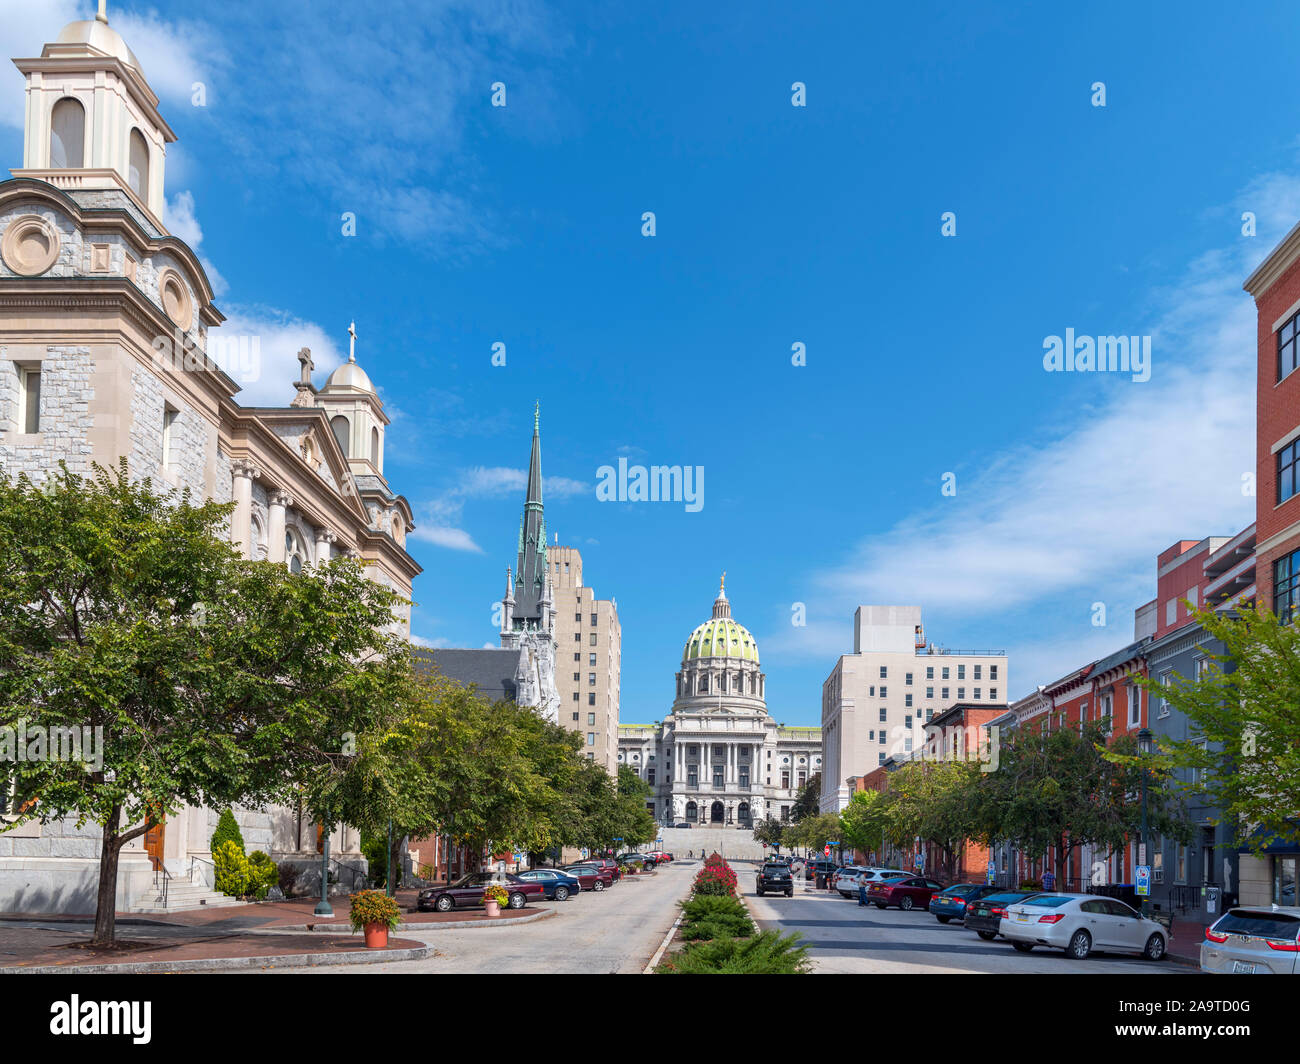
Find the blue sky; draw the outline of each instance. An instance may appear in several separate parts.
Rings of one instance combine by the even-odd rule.
[[[259,336],[264,360],[248,401],[288,403],[303,342],[323,371],[338,360],[355,317],[359,358],[391,412],[385,472],[417,512],[415,636],[440,646],[494,643],[491,610],[515,550],[534,400],[541,402],[548,527],[583,552],[588,584],[618,602],[623,628],[623,720],[662,719],[686,634],[707,616],[723,568],[735,616],[758,636],[773,715],[793,725],[819,722],[821,681],[850,645],[856,603],[920,603],[931,638],[950,647],[1007,649],[1012,697],[1132,640],[1132,608],[1154,596],[1155,555],[1177,539],[1234,533],[1254,519],[1240,476],[1253,468],[1254,311],[1241,280],[1300,216],[1294,93],[1296,14],[1282,2],[1229,11],[1212,4],[987,5],[733,4],[337,3],[109,3],[110,20],[137,53],[180,140],[168,153],[168,224],[211,264],[230,332]],[[1044,372],[1043,339],[1065,332],[1152,336],[1152,378]],[[704,506],[596,501],[596,469],[618,460],[704,467]],[[93,17],[91,0],[1,0],[0,39],[8,55],[33,55],[72,17]],[[0,148],[21,164],[22,77],[0,77]],[[1242,212],[1257,214],[1258,236],[1242,236]],[[807,84],[807,107],[791,106],[793,82]],[[956,236],[940,235],[942,212],[956,212]],[[506,107],[491,107],[492,83],[506,84]],[[1107,627],[1092,626],[1093,602],[1106,603]],[[656,213],[656,236],[641,235],[643,211]],[[806,344],[807,366],[791,365],[793,343]],[[342,235],[342,213],[356,213],[357,235]],[[493,343],[506,344],[506,366],[491,365]],[[1106,107],[1091,105],[1096,81],[1106,83]],[[941,494],[944,473],[956,474],[957,495]],[[794,603],[806,605],[807,625],[791,625]]]

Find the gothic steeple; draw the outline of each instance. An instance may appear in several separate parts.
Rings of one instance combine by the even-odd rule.
[[[539,403],[535,407],[534,430],[528,475],[526,499],[521,523],[515,581],[516,589],[516,606],[513,614],[515,627],[542,627],[547,567],[546,536],[542,496],[542,483],[539,422]]]

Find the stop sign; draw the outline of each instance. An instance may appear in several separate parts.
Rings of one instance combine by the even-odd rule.
[[[824,856],[829,857],[830,855],[830,846],[826,845],[824,848]]]

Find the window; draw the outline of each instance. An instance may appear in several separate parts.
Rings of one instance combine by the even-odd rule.
[[[150,180],[149,165],[149,149],[144,137],[138,129],[133,129],[130,135],[128,176],[128,185],[141,200],[148,201]]]
[[[990,665],[989,676],[989,680],[998,680],[998,665]]]
[[[587,732],[587,745],[591,746],[595,745],[595,732]]]
[[[597,653],[589,653],[589,665],[594,667],[597,663]]]
[[[887,688],[883,685],[881,685],[879,694],[881,698],[887,697]]]
[[[580,623],[582,618],[582,615],[580,611],[575,613],[575,622]],[[557,565],[558,567],[558,562]]]
[[[573,672],[573,680],[576,682],[580,680],[580,672]]]
[[[909,672],[905,674],[905,685],[910,687],[913,683],[913,674]]]
[[[912,738],[909,736],[904,739],[904,752],[912,752]]]
[[[1299,314],[1291,317],[1277,332],[1277,380],[1280,381],[1289,375],[1297,366],[1297,340],[1296,333]]]
[[[721,766],[714,766],[713,771],[713,784],[715,788],[720,788],[724,786],[723,769]]]
[[[1128,698],[1128,723],[1130,727],[1135,727],[1140,723],[1141,715],[1141,689],[1136,685],[1129,685],[1127,690]],[[1106,714],[1110,715],[1109,695],[1106,706]]]
[[[1175,859],[1175,883],[1187,883],[1187,866],[1188,846],[1184,843],[1179,842],[1176,846]]]
[[[926,680],[934,680],[934,667],[926,667]]]
[[[576,711],[572,714],[572,718],[575,723],[579,720],[579,715]]]
[[[965,699],[965,687],[957,687],[957,697],[959,701]]]
[[[1300,603],[1300,551],[1295,551],[1276,560],[1274,564],[1274,582],[1273,609],[1283,623],[1291,623],[1293,612]]]
[[[879,678],[883,679],[887,679],[887,667],[883,665],[879,667]]]
[[[371,464],[377,468],[379,465],[379,454],[380,448],[379,443],[380,439],[378,429],[372,427],[371,438]]]
[[[904,726],[909,729],[911,729],[913,725],[913,718],[910,714],[904,717]]]
[[[596,696],[595,692],[589,692],[588,697],[588,705],[596,705]]]
[[[883,729],[878,732],[878,741],[879,745],[886,745],[886,733]]]
[[[739,772],[738,776],[739,780],[739,786],[743,788],[749,788],[749,773],[747,767],[742,767]]]
[[[869,741],[875,741],[876,732],[872,729],[869,733]]]
[[[934,696],[934,690],[933,686],[926,686],[926,698],[931,700]]]
[[[788,771],[783,771],[781,775],[781,787],[784,789],[789,789],[790,783],[790,775]]]
[[[654,785],[656,781],[656,770],[650,767],[647,771],[647,782]]]
[[[179,411],[169,406],[164,406],[162,425],[162,466],[165,470],[173,471],[175,467],[173,446],[174,426]]]
[[[887,721],[887,710],[885,707],[881,707],[879,711],[879,719],[882,723]]]
[[[688,767],[688,786],[693,787],[698,786],[698,772],[697,767],[692,765]]]
[[[913,697],[910,693],[905,695],[905,708],[911,708],[913,704]]]
[[[84,167],[84,144],[85,110],[79,101],[69,96],[56,102],[51,114],[50,166],[57,169],[68,168],[76,169]]]
[[[598,622],[598,613],[590,613],[590,624],[592,627],[596,627]]]
[[[957,667],[957,679],[961,680],[965,678],[965,674],[966,666],[963,664],[959,664]]]
[[[942,667],[941,674],[941,678],[945,680],[949,679],[950,677],[949,667]]]
[[[1300,858],[1290,856],[1284,857],[1272,857],[1273,868],[1272,885],[1272,903],[1282,906],[1294,906],[1296,902],[1297,873],[1300,869]],[[1278,916],[1278,922],[1288,919],[1287,930],[1291,935],[1295,934],[1294,919]],[[1257,914],[1252,918],[1260,919],[1264,914]]]
[[[876,689],[875,690],[875,685],[869,685],[869,697],[874,697]]]
[[[991,700],[996,700],[998,696],[997,688],[990,688],[990,692],[989,696]]]
[[[977,687],[978,688],[974,688],[973,697],[975,701],[981,700],[982,696],[982,689]]]
[[[578,653],[574,653],[574,663],[580,662],[582,656]]]
[[[590,672],[588,675],[588,680],[589,686],[595,686],[596,682],[596,673]]]
[[[881,752],[878,756],[878,765],[884,765],[886,758],[885,753]]]
[[[981,675],[982,667],[980,664],[975,664],[974,667],[973,679],[977,681],[981,679]]]
[[[575,691],[573,694],[573,701],[579,701],[580,697],[580,693]],[[577,719],[576,716],[575,714],[575,719]]]
[[[20,394],[20,408],[24,433],[30,434],[39,433],[40,426],[41,367],[36,365],[18,367]]]
[[[590,634],[590,645],[594,646],[598,645],[598,634],[594,632]]]
[[[944,701],[949,699],[949,693],[950,689],[947,687],[941,687],[941,697]]]
[[[331,419],[330,424],[335,438],[345,458],[349,456],[350,423],[344,415],[337,415]]]
[[[587,716],[588,717],[587,721],[588,727],[596,725],[595,714],[589,712]]]

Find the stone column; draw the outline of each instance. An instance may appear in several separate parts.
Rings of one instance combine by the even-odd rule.
[[[240,550],[245,559],[252,559],[252,481],[260,477],[260,470],[253,462],[245,460],[237,460],[232,463],[232,492],[235,509],[231,519],[231,540]]]
[[[283,563],[286,557],[285,543],[286,525],[286,509],[293,504],[293,498],[283,491],[273,491],[269,497],[268,540],[268,561]]]
[[[315,536],[315,565],[325,565],[330,559],[330,547],[336,538],[334,534],[318,527]]]

